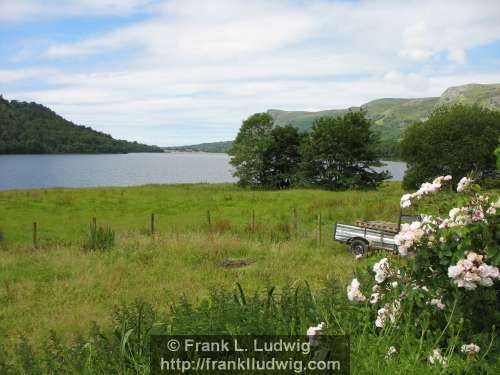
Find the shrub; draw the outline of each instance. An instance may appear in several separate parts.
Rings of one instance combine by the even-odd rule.
[[[109,250],[114,246],[115,242],[115,232],[111,228],[98,226],[91,224],[83,247],[87,250]]]
[[[479,343],[485,353],[489,350],[488,334],[500,325],[500,313],[498,309],[500,298],[498,286],[500,259],[500,198],[481,194],[479,186],[474,184],[472,178],[464,177],[458,183],[455,201],[448,198],[449,212],[446,218],[424,214],[422,220],[403,225],[395,239],[400,257],[386,257],[373,264],[374,281],[368,271],[360,272],[359,281],[355,279],[348,288],[348,297],[351,301],[365,304],[360,308],[370,310],[375,319],[373,325],[383,332],[411,322],[418,328],[417,335],[434,339],[435,351],[430,362],[447,362],[439,357],[440,347],[467,345],[471,342]],[[432,183],[424,183],[417,192],[403,195],[400,203],[403,208],[416,206],[417,211],[421,203],[422,197],[439,192],[452,177],[437,177]],[[453,201],[460,203],[453,208]]]
[[[476,106],[468,106],[461,104],[440,107],[433,112],[427,121],[415,124],[407,128],[401,142],[401,156],[408,164],[403,183],[405,188],[412,189],[435,176],[443,174],[450,174],[456,177],[464,176],[473,171],[480,172],[495,170],[496,162],[494,151],[497,147],[500,134],[500,112]]]

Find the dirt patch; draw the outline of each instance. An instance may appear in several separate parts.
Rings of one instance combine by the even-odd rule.
[[[252,259],[226,259],[221,262],[222,267],[227,268],[239,268],[247,266],[252,264],[256,262],[256,260]]]

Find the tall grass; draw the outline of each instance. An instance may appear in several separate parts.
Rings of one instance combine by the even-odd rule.
[[[109,250],[114,246],[115,242],[115,232],[109,227],[104,227],[98,226],[93,223],[89,226],[89,230],[83,247],[87,250]]]
[[[174,335],[199,334],[213,334],[245,335],[252,334],[275,335],[304,335],[308,327],[320,321],[327,322],[326,334],[350,336],[351,366],[353,374],[493,374],[498,368],[497,355],[488,348],[484,348],[484,355],[478,358],[451,353],[457,344],[451,337],[446,354],[449,367],[429,366],[427,356],[434,346],[438,332],[426,331],[430,316],[418,322],[402,320],[400,327],[376,331],[365,311],[351,308],[346,301],[343,288],[334,283],[325,284],[320,293],[314,293],[305,281],[280,288],[268,287],[250,294],[238,284],[233,288],[212,290],[210,296],[194,304],[185,299],[171,305],[169,314],[160,314],[147,304],[138,300],[115,307],[110,330],[94,326],[86,335],[77,337],[69,344],[63,344],[58,335],[52,332],[45,337],[39,348],[33,347],[25,337],[21,336],[15,348],[9,352],[0,352],[0,373],[5,374],[149,374],[149,339],[152,328]],[[391,356],[387,356],[388,346],[395,346],[396,352]],[[453,329],[457,328],[453,319],[449,317]]]

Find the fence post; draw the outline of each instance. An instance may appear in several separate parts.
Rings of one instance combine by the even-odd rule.
[[[33,222],[33,244],[34,248],[37,248],[37,222]]]
[[[297,235],[297,229],[298,231],[297,222],[297,212],[295,207],[293,208],[292,209],[292,228],[295,235]]]
[[[317,223],[318,227],[317,234],[317,241],[319,247],[321,245],[322,235],[322,221],[321,214],[322,213],[318,214]]]
[[[153,212],[151,215],[150,227],[151,235],[154,235],[155,231],[155,215]]]
[[[211,229],[212,224],[211,221],[211,217],[210,210],[207,210],[207,220],[209,228],[210,231]]]

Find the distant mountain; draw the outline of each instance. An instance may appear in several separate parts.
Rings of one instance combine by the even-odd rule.
[[[282,126],[290,124],[303,131],[308,131],[311,127],[314,120],[323,116],[336,117],[350,111],[364,110],[367,117],[373,120],[375,130],[381,135],[381,156],[387,158],[398,158],[398,145],[403,129],[414,122],[426,120],[432,111],[439,106],[454,103],[476,104],[494,109],[500,110],[500,84],[468,84],[462,86],[450,87],[439,97],[420,98],[408,99],[392,98],[376,99],[360,106],[343,109],[334,109],[315,112],[301,111],[286,111],[272,108],[267,111],[274,120],[275,125]],[[211,143],[204,144],[204,151],[209,152]],[[231,147],[229,142],[223,142],[227,148]],[[197,146],[185,146],[194,148]],[[212,145],[221,143],[217,142]]]
[[[273,118],[275,125],[291,124],[304,131],[309,130],[314,120],[323,116],[338,116],[350,111],[364,110],[368,118],[374,121],[375,128],[380,134],[383,141],[397,141],[401,137],[402,131],[406,126],[417,121],[422,121],[426,119],[435,107],[441,105],[459,102],[467,104],[476,104],[500,110],[500,84],[469,84],[449,88],[439,97],[411,99],[397,99],[393,98],[377,99],[364,104],[360,107],[352,107],[345,109],[329,110],[316,112],[294,111],[284,111],[271,109],[267,111]]]
[[[220,142],[204,143],[193,145],[182,146],[172,147],[164,147],[163,149],[166,151],[172,151],[195,152],[200,152],[223,153],[227,153],[232,144],[232,141],[222,141]]]
[[[0,154],[7,154],[20,153],[24,154],[33,153],[118,153],[141,152],[162,152],[162,148],[121,140],[117,140],[106,134],[94,130],[89,127],[75,125],[71,122],[66,120],[48,108],[36,103],[30,103],[6,100],[0,95]]]

